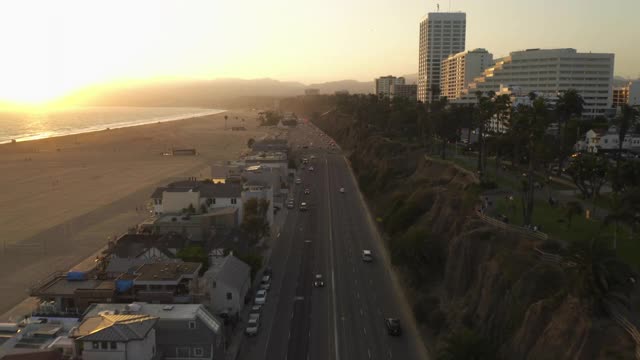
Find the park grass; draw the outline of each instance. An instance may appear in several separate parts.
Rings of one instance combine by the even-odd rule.
[[[541,227],[543,232],[551,238],[569,243],[587,241],[604,241],[612,246],[614,237],[614,225],[605,225],[599,220],[587,219],[583,216],[573,216],[571,227],[567,226],[567,220],[562,207],[553,207],[546,202],[537,200],[534,206],[533,223]],[[618,224],[617,233],[617,254],[625,261],[640,269],[640,240],[636,234],[632,237],[629,227]],[[511,224],[518,225],[523,225],[522,207],[520,198],[516,197],[513,201],[502,199],[497,201],[494,212],[496,216],[502,214],[508,216]]]

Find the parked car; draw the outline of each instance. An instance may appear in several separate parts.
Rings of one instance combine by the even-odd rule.
[[[362,253],[362,260],[365,262],[372,262],[373,260],[373,258],[371,250],[363,250]]]
[[[269,275],[264,275],[261,280],[260,287],[260,289],[267,290],[267,291],[270,290],[271,278],[271,276]]]
[[[247,323],[247,326],[245,330],[245,334],[248,336],[255,336],[258,334],[259,328],[259,322],[257,318],[253,318],[255,319],[249,319]]]
[[[324,287],[325,284],[324,283],[323,276],[320,274],[316,274],[314,278],[313,286],[316,287]]]
[[[267,295],[267,291],[263,289],[261,289],[257,291],[256,294],[254,301],[255,304],[262,305],[266,303]]]
[[[400,336],[402,332],[399,319],[393,318],[387,318],[385,319],[385,323],[387,330],[388,334],[392,336]]]

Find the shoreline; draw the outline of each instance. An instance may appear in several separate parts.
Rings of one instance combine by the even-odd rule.
[[[166,123],[191,119],[222,114],[229,111],[224,109],[210,109],[210,110],[199,112],[200,113],[169,116],[161,118],[156,117],[152,119],[127,121],[128,122],[116,122],[108,124],[102,124],[85,128],[74,130],[68,132],[50,133],[44,133],[33,135],[28,135],[0,141],[0,146],[10,144],[8,145],[19,143],[57,138],[68,136],[120,129],[155,124]]]
[[[108,239],[126,232],[130,227],[150,216],[147,208],[149,197],[156,187],[165,185],[169,181],[191,177],[203,178],[209,176],[210,164],[235,159],[244,151],[249,138],[259,138],[269,133],[269,129],[258,127],[256,111],[233,111],[212,115],[187,118],[181,121],[158,122],[104,131],[99,131],[0,145],[0,186],[11,190],[0,193],[0,224],[3,228],[5,238],[0,246],[0,290],[4,295],[0,302],[0,313],[23,315],[24,306],[16,306],[28,297],[24,290],[54,271],[70,269],[105,245]],[[168,148],[195,148],[199,153],[195,156],[161,156]],[[246,131],[232,131],[230,127],[246,127]]]

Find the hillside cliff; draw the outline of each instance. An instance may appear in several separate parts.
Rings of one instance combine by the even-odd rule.
[[[333,112],[316,120],[316,124],[336,140],[349,155],[349,160],[385,238],[393,261],[403,278],[417,319],[423,326],[432,351],[442,348],[463,329],[467,329],[489,349],[489,358],[518,359],[632,359],[636,347],[630,336],[602,310],[592,298],[580,290],[586,276],[573,266],[542,261],[534,249],[547,245],[543,241],[500,229],[486,223],[477,216],[474,209],[481,189],[474,175],[449,163],[427,158],[416,148],[408,147],[373,132],[349,118]]]

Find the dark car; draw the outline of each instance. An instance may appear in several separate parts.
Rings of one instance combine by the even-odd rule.
[[[324,287],[325,284],[323,278],[321,274],[316,274],[314,278],[313,286],[316,287]]]
[[[402,332],[402,331],[399,319],[393,318],[387,318],[385,319],[385,323],[387,330],[388,334],[394,336],[400,336]]]

